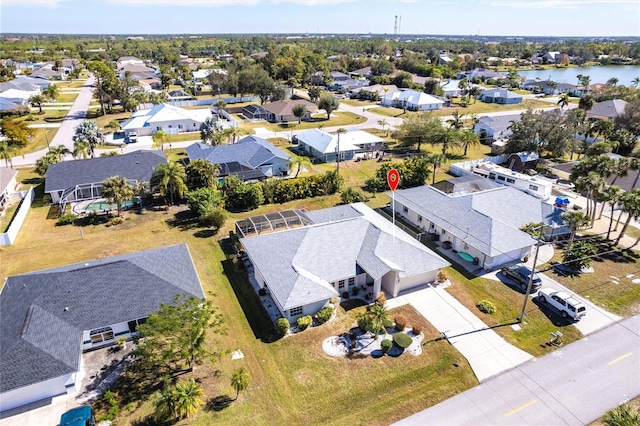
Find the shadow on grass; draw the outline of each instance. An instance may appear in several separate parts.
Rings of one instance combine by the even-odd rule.
[[[148,415],[143,418],[138,420],[132,421],[132,426],[170,426],[175,424],[179,421],[177,419],[171,420],[166,420],[162,421],[158,419],[152,415]]]
[[[279,338],[275,330],[271,319],[261,302],[259,297],[248,280],[247,271],[244,269],[239,269],[232,258],[222,261],[223,271],[229,281],[238,301],[243,309],[246,318],[253,332],[255,337],[265,343],[270,343],[275,341]],[[221,240],[221,245],[224,251],[224,245]]]
[[[201,229],[203,230],[196,231],[193,235],[198,238],[207,238],[215,236],[218,232],[218,230],[212,229]]]
[[[200,223],[197,217],[189,210],[184,210],[174,214],[174,218],[166,221],[167,224],[172,227],[177,227],[181,230],[184,231],[196,228],[200,226]]]
[[[223,410],[229,407],[234,400],[227,395],[221,395],[216,397],[209,399],[206,404],[205,409],[209,411],[214,411],[218,412]]]
[[[553,308],[549,304],[541,303],[536,296],[532,301],[549,320],[557,327],[564,327],[575,324],[575,321],[569,318],[564,318]]]

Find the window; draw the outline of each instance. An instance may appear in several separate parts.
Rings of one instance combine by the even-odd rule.
[[[534,185],[529,185],[529,189],[534,191],[538,191],[539,187],[538,189],[538,186]]]
[[[92,343],[98,343],[114,339],[114,335],[113,331],[111,327],[104,327],[90,331],[90,338]]]
[[[507,182],[512,184],[516,182],[515,181],[513,178],[507,178],[506,180]]]
[[[159,126],[157,126],[156,129],[156,131],[159,131],[163,129]]]
[[[178,129],[182,129],[184,127],[180,124],[178,124]]]
[[[355,277],[352,277],[348,279],[348,284],[349,286],[353,286],[355,283]]]
[[[404,206],[403,205],[403,210],[402,208],[403,213],[408,213],[408,207]]]
[[[445,235],[446,234],[446,230],[442,230],[442,235]]]
[[[296,308],[292,308],[289,312],[290,312],[290,316],[298,316],[303,314],[303,308],[301,307],[294,307]]]
[[[418,222],[421,223],[423,218],[421,217],[423,216],[418,215]]]
[[[505,177],[501,176],[497,176],[497,179],[501,181],[505,181]]]
[[[345,280],[340,280],[338,283],[338,288],[340,289],[344,289],[345,285]]]
[[[495,180],[496,176],[494,173],[490,173],[488,177],[489,179],[494,180]]]
[[[128,322],[128,327],[130,332],[132,333],[137,331],[137,327],[140,325],[144,324],[147,320],[147,318],[142,318],[140,319],[139,319],[131,321]]]

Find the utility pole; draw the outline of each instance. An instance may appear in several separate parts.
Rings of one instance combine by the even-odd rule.
[[[537,261],[538,258],[539,248],[542,244],[544,225],[540,229],[540,233],[537,241],[536,242],[536,248],[530,275],[529,278],[528,284],[526,289],[525,296],[520,316],[519,315],[518,322],[522,323],[525,315],[525,311],[531,290]]]

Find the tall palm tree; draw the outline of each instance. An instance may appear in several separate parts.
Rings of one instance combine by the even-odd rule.
[[[442,145],[442,154],[446,156],[448,149],[453,145],[457,145],[460,140],[460,132],[453,128],[447,127],[443,127],[432,135],[431,142],[432,145]]]
[[[49,152],[51,152],[58,156],[58,160],[61,162],[66,154],[71,154],[71,152],[66,146],[61,144],[57,146],[49,148]]]
[[[31,106],[36,107],[36,105],[39,109],[39,114],[43,114],[42,105],[46,100],[44,96],[40,94],[34,94],[28,98],[28,101]]]
[[[226,134],[232,139],[232,143],[236,143],[237,138],[247,135],[248,133],[247,129],[239,127],[240,126],[232,126],[226,129],[225,130]]]
[[[108,178],[102,183],[103,191],[102,195],[111,203],[115,203],[117,207],[117,216],[121,216],[122,206],[125,200],[130,200],[133,198],[134,192],[132,187],[124,177],[118,176],[113,176]]]
[[[432,179],[432,185],[435,185],[435,180],[436,176],[437,168],[446,162],[447,156],[440,153],[431,153],[427,158],[428,162],[433,166]]]
[[[580,176],[576,181],[576,186],[577,188],[586,192],[587,204],[587,209],[586,213],[592,220],[592,227],[595,220],[595,212],[596,208],[595,193],[598,189],[604,185],[604,180],[602,176],[596,172],[591,171],[586,175]]]
[[[92,158],[94,155],[96,146],[104,142],[104,135],[100,131],[97,122],[92,120],[83,120],[75,129],[75,134],[73,137],[73,141],[87,141],[90,146],[90,151]]]
[[[561,94],[557,103],[560,107],[562,109],[563,109],[570,103],[570,99],[568,94],[567,93],[563,93],[562,96]]]
[[[157,131],[153,133],[152,137],[153,143],[152,148],[160,148],[163,152],[164,150],[164,145],[168,138],[166,133],[162,130],[157,130]]]
[[[384,130],[386,136],[387,134],[388,136],[388,129],[389,123],[385,120],[387,119],[381,119],[377,121],[377,123],[380,127],[381,126],[383,132]]]
[[[158,166],[152,175],[151,182],[152,187],[157,187],[161,194],[166,199],[169,195],[169,204],[174,204],[174,197],[182,198],[187,189],[186,182],[186,173],[184,167],[180,164],[174,161],[169,162]]]
[[[576,231],[581,227],[585,226],[589,223],[589,219],[583,212],[579,211],[568,211],[561,214],[561,218],[566,225],[570,228],[571,232],[569,242],[569,246],[571,246],[574,240]]]
[[[204,394],[202,387],[197,384],[193,378],[185,382],[176,384],[174,392],[176,414],[178,418],[190,418],[198,412],[199,408],[204,402],[201,398]]]
[[[297,178],[301,168],[307,168],[307,166],[310,170],[313,166],[311,161],[309,157],[303,156],[295,156],[291,162],[290,165],[293,170],[294,166],[296,168],[296,172],[294,178]]]
[[[608,228],[607,235],[606,239],[609,240],[611,232],[614,219],[614,211],[615,207],[619,200],[622,193],[621,187],[616,186],[612,185],[607,187],[603,193],[604,198],[609,205],[611,209],[610,220]]]
[[[76,159],[81,157],[84,159],[88,158],[90,155],[90,147],[89,142],[83,140],[79,140],[74,142],[74,148],[72,152],[72,154],[75,160]]]
[[[451,114],[453,118],[451,120],[447,120],[451,128],[458,130],[463,129],[464,125],[463,119],[466,114],[460,114],[458,110],[457,109]]]
[[[479,145],[479,137],[475,131],[468,129],[460,130],[458,135],[459,143],[464,149],[463,154],[466,157],[469,146],[475,146]]]
[[[11,146],[9,145],[7,141],[0,141],[0,159],[4,160],[5,162],[6,167],[11,167],[12,169],[12,154],[13,150]]]
[[[606,85],[609,86],[615,87],[617,84],[619,80],[618,78],[614,77],[613,77],[608,80],[607,79]]]
[[[578,107],[586,112],[592,108],[594,103],[594,97],[589,94],[585,94],[583,95],[582,95],[579,101]]]
[[[199,129],[200,133],[201,140],[205,143],[213,143],[213,138],[214,134],[215,134],[221,130],[221,128],[216,117],[209,117],[202,123]]]
[[[640,216],[640,189],[635,188],[628,191],[621,195],[619,201],[621,205],[623,212],[627,213],[627,219],[618,237],[615,242],[617,246],[624,235],[632,219],[637,220]]]
[[[615,161],[612,168],[612,171],[615,176],[610,185],[614,185],[618,177],[627,177],[630,167],[630,159],[627,157],[622,157]]]
[[[631,84],[634,88],[637,88],[640,83],[640,76],[637,76],[632,79]]]
[[[339,177],[340,155],[341,157],[340,148],[340,135],[345,133],[347,132],[346,128],[340,128],[336,130],[337,137],[337,141],[336,162],[336,173]]]
[[[48,99],[54,102],[57,100],[60,94],[60,89],[57,85],[52,83],[49,86],[42,90],[42,95],[46,97]]]
[[[239,392],[247,389],[249,385],[250,379],[248,372],[242,367],[241,368],[234,370],[231,377],[231,383],[232,387],[236,390],[236,396],[233,400],[238,400]]]

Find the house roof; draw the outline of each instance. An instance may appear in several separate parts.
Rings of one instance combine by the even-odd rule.
[[[339,294],[330,283],[355,276],[358,265],[376,280],[391,270],[398,271],[401,277],[416,275],[428,271],[437,270],[450,264],[397,227],[394,232],[392,223],[361,203],[308,213],[312,219],[329,219],[329,221],[294,229],[242,239],[242,244],[255,266],[263,276],[275,301],[283,311],[330,298]]]
[[[533,222],[542,222],[555,228],[564,226],[560,217],[562,211],[540,200],[512,187],[501,187],[486,191],[450,196],[430,186],[394,191],[396,201],[408,207],[432,222],[462,239],[470,245],[491,256],[495,256],[530,246],[536,242],[531,236],[520,230],[520,226]]]
[[[204,159],[214,164],[222,165],[220,172],[220,176],[242,173],[243,175],[247,173],[251,170],[259,170],[260,166],[269,164],[275,159],[288,160],[289,156],[266,140],[252,135],[244,138],[233,144],[213,146],[206,145],[199,142],[191,145],[186,148],[187,155],[191,161],[195,159]],[[261,171],[258,176],[248,175],[244,178],[252,178],[264,177]]]
[[[170,122],[178,120],[191,120],[201,124],[213,115],[209,109],[195,109],[191,110],[178,107],[164,103],[155,106],[151,109],[139,110],[133,113],[131,119],[122,124],[122,130],[130,130],[137,129],[157,123]]]
[[[161,304],[172,303],[177,295],[185,294],[203,298],[204,294],[188,249],[186,245],[176,245],[114,257],[94,260],[26,274],[9,277],[0,293],[0,354],[2,361],[0,365],[0,393],[23,387],[78,371],[82,346],[82,332],[118,323],[146,317],[159,309]]]
[[[423,105],[440,104],[444,104],[444,101],[433,96],[425,93],[412,90],[403,90],[399,92],[391,93],[387,94],[384,98],[395,102],[406,102],[411,105]]]
[[[26,91],[39,91],[39,90],[49,86],[52,83],[48,81],[43,81],[42,79],[29,77],[25,76],[19,76],[15,78],[15,79],[0,83],[0,93],[10,89],[14,89]]]
[[[400,90],[394,85],[385,85],[378,84],[374,85],[362,87],[359,87],[352,90],[353,93],[358,93],[361,91],[366,91],[379,94],[381,96],[390,93],[398,92]],[[386,93],[385,91],[386,88]]]
[[[346,74],[338,71],[331,71],[330,74],[331,78],[335,79],[338,78],[347,78],[350,76]]]
[[[506,137],[511,134],[511,130],[509,128],[513,122],[520,121],[522,116],[519,114],[510,114],[512,115],[496,116],[490,116],[481,117],[475,127],[481,128],[486,127],[492,130],[493,134],[502,137]]]
[[[607,117],[612,119],[619,115],[623,114],[628,103],[629,102],[619,99],[615,99],[596,103],[588,112],[588,115],[593,115],[598,116]]]
[[[315,150],[324,154],[334,153],[337,151],[338,139],[337,134],[330,134],[317,129],[309,129],[296,135],[296,139],[300,142],[311,147]],[[359,147],[351,143],[346,135],[351,132],[340,134],[340,152],[353,151],[360,149]]]
[[[159,164],[163,164],[167,162],[164,152],[153,150],[141,150],[122,155],[61,162],[48,167],[45,178],[45,192],[64,190],[78,185],[92,183],[100,183],[111,176],[121,176],[127,179],[142,182],[149,182],[154,171]]]
[[[369,67],[366,67],[349,72],[350,75],[361,76],[359,75],[366,76],[367,76],[371,74],[371,66],[367,66]]]
[[[263,108],[277,116],[282,116],[293,115],[293,108],[297,105],[301,104],[304,105],[309,113],[314,113],[318,111],[318,106],[314,103],[304,99],[298,100],[281,100],[269,103],[263,105]]]
[[[8,189],[12,191],[15,188],[7,188],[13,179],[17,176],[18,172],[17,170],[12,169],[5,167],[0,167],[0,193],[2,193]]]
[[[263,106],[256,104],[251,104],[244,107],[243,108],[243,112],[247,112],[251,115],[268,115],[269,113]]]
[[[515,99],[522,99],[523,96],[505,89],[493,88],[495,89],[488,89],[481,92],[482,97],[502,98]]]

